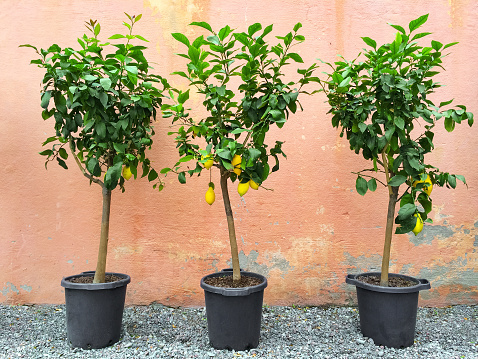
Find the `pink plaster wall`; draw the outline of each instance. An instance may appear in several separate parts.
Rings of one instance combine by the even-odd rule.
[[[147,55],[157,72],[167,76],[182,59],[174,55],[181,45],[170,36],[171,32],[185,32],[191,36],[199,34],[199,30],[186,25],[193,21],[208,21],[216,29],[227,24],[241,30],[255,22],[274,23],[274,34],[284,35],[299,20],[307,42],[297,50],[308,64],[319,58],[332,62],[339,53],[350,59],[364,46],[359,36],[370,36],[381,42],[390,40],[395,32],[386,23],[407,25],[409,21],[425,13],[431,13],[424,30],[434,33],[433,38],[445,43],[459,41],[444,62],[447,71],[439,77],[446,86],[439,94],[443,99],[454,98],[478,115],[478,48],[477,44],[478,2],[472,0],[384,1],[365,0],[301,1],[268,0],[258,1],[153,0],[147,1],[6,1],[1,2],[0,21],[0,155],[3,176],[0,182],[0,303],[63,303],[64,297],[60,282],[62,277],[95,268],[101,213],[100,187],[90,185],[74,166],[68,172],[53,164],[45,171],[40,144],[52,131],[52,123],[42,121],[39,94],[43,72],[28,62],[35,56],[30,49],[18,48],[19,44],[30,43],[42,47],[57,43],[64,47],[77,45],[75,39],[84,33],[83,22],[91,18],[100,20],[103,37],[119,32],[124,12],[144,15],[136,30],[151,41]],[[270,282],[264,297],[267,304],[345,304],[354,302],[354,288],[344,284],[345,274],[380,268],[387,195],[383,188],[362,197],[355,193],[353,171],[362,169],[362,160],[350,151],[345,140],[331,127],[324,96],[319,94],[302,100],[305,111],[293,117],[282,130],[273,130],[273,136],[286,141],[284,149],[289,157],[265,184],[274,191],[249,192],[242,200],[233,189],[231,195],[243,267],[266,275]],[[173,306],[197,306],[205,304],[199,284],[200,277],[229,265],[227,226],[219,192],[214,206],[208,206],[203,199],[209,180],[206,176],[191,179],[183,186],[170,176],[162,193],[155,192],[146,180],[128,181],[126,193],[113,192],[108,270],[131,274],[132,281],[128,288],[127,304],[147,304],[154,301]],[[393,242],[391,270],[429,279],[433,289],[421,294],[421,305],[441,306],[450,304],[478,302],[478,219],[477,126],[471,129],[462,124],[451,135],[441,128],[436,135],[436,151],[428,157],[438,168],[465,175],[470,186],[459,185],[456,190],[434,189],[434,224],[426,226],[423,237],[396,235]],[[167,136],[169,122],[160,120],[156,128],[155,146],[150,155],[157,168],[170,166],[177,157],[172,139]],[[174,85],[185,86],[179,77],[168,76]],[[194,95],[189,105],[196,106],[202,100]]]

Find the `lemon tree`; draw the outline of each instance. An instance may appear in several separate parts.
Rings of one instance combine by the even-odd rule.
[[[55,44],[46,49],[39,49],[31,45],[21,45],[34,49],[40,58],[30,61],[46,71],[43,80],[41,95],[42,118],[46,120],[53,117],[55,134],[47,139],[42,145],[50,147],[39,154],[46,156],[45,166],[52,161],[67,169],[66,161],[70,152],[81,171],[91,182],[101,186],[103,195],[103,211],[98,259],[94,283],[104,282],[109,225],[111,191],[118,186],[124,191],[125,181],[138,174],[138,168],[142,169],[142,175],[155,182],[154,186],[161,189],[163,185],[144,152],[152,146],[154,132],[152,121],[162,103],[163,91],[170,86],[164,78],[150,73],[150,67],[143,53],[146,47],[133,43],[139,40],[143,43],[147,40],[140,35],[133,34],[133,26],[141,19],[141,15],[133,16],[126,14],[129,22],[122,22],[127,29],[126,34],[116,34],[108,38],[115,43],[103,42],[98,38],[101,28],[97,21],[91,20],[85,24],[90,33],[78,38],[79,50],[68,47],[63,49]]]
[[[436,167],[426,162],[425,155],[433,151],[434,128],[439,121],[443,121],[446,130],[450,132],[461,122],[467,121],[470,127],[473,123],[473,114],[466,111],[466,106],[460,105],[449,109],[452,100],[440,102],[437,106],[430,97],[441,85],[433,80],[442,67],[442,60],[445,51],[456,43],[443,44],[433,39],[430,46],[419,46],[419,40],[429,35],[429,32],[415,32],[428,20],[428,15],[423,15],[409,23],[407,32],[401,25],[391,25],[397,32],[394,41],[379,46],[371,37],[361,37],[368,47],[355,60],[349,61],[344,59],[329,65],[332,69],[322,86],[328,98],[333,126],[341,129],[341,136],[346,136],[352,150],[371,162],[370,167],[357,172],[356,191],[363,196],[367,191],[375,191],[378,183],[388,188],[389,200],[382,269],[381,285],[388,285],[388,269],[394,222],[398,225],[395,232],[399,234],[413,231],[415,235],[421,231],[424,222],[432,222],[428,215],[432,208],[431,190],[434,186],[455,188],[457,180],[466,183],[463,176],[441,171]],[[395,217],[397,202],[400,207]]]
[[[178,55],[188,59],[187,70],[174,73],[188,80],[190,89],[177,93],[170,91],[170,97],[176,101],[162,106],[163,116],[172,118],[174,129],[170,134],[175,136],[180,159],[173,167],[163,169],[161,173],[176,172],[180,182],[185,183],[188,176],[199,175],[205,170],[209,171],[218,170],[221,190],[229,228],[234,280],[240,280],[238,252],[233,218],[228,190],[228,181],[236,182],[239,195],[245,195],[249,188],[258,189],[272,172],[279,170],[279,158],[284,155],[281,141],[267,142],[266,135],[272,126],[283,127],[289,116],[301,108],[298,97],[307,83],[318,80],[313,76],[316,64],[298,70],[297,80],[285,80],[284,68],[292,63],[303,64],[303,58],[292,49],[305,40],[298,32],[302,24],[296,24],[292,31],[283,36],[277,36],[278,43],[271,46],[265,38],[273,31],[273,24],[264,28],[258,23],[249,26],[246,32],[237,32],[228,25],[215,32],[207,22],[193,22],[193,26],[201,27],[205,34],[191,40],[180,32],[171,35],[184,46],[186,51]],[[191,88],[202,96],[207,116],[199,119],[192,118],[187,112],[185,106]],[[206,195],[206,201],[211,204],[213,200],[214,187],[209,186]]]

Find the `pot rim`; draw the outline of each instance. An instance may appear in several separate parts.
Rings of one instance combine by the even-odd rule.
[[[417,278],[405,275],[393,273],[389,273],[389,277],[398,277],[413,281],[417,283],[416,285],[408,287],[386,287],[368,284],[356,279],[357,277],[362,276],[367,276],[376,275],[380,276],[381,272],[364,272],[366,273],[354,274],[348,274],[346,277],[346,283],[353,285],[360,288],[376,292],[389,293],[411,293],[418,292],[422,290],[427,290],[431,288],[430,282],[426,279],[417,279]]]
[[[69,281],[69,279],[81,277],[86,276],[94,276],[95,271],[86,271],[79,274],[63,277],[61,281],[61,286],[67,289],[82,290],[95,290],[112,289],[125,286],[130,283],[131,279],[129,275],[120,273],[112,272],[106,272],[105,274],[109,275],[113,275],[124,278],[118,281],[106,283],[74,283]]]
[[[205,276],[201,279],[200,284],[201,288],[208,292],[219,294],[225,296],[246,296],[250,294],[264,290],[268,285],[266,277],[262,275],[256,273],[244,271],[241,270],[241,275],[245,275],[257,278],[262,279],[263,282],[257,285],[248,287],[238,288],[232,288],[216,287],[205,283],[205,279],[213,277],[228,275],[232,275],[232,272],[228,271],[223,271],[215,273],[210,274]]]

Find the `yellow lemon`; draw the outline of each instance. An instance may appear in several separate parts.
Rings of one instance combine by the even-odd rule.
[[[413,182],[412,186],[415,187],[420,183],[423,183],[423,185],[421,188],[429,197],[432,191],[433,187],[433,185],[431,179],[429,175],[427,175],[427,177],[425,181],[420,180],[418,181]]]
[[[247,183],[239,183],[237,189],[238,192],[241,197],[246,194],[249,188],[250,187],[249,182],[245,182]]]
[[[417,217],[416,225],[412,231],[415,235],[418,235],[423,229],[424,225],[423,220],[420,215],[414,214],[415,217]]]
[[[211,187],[209,187],[205,195],[205,199],[208,204],[211,205],[214,203],[215,199],[215,193],[213,188]]]
[[[231,164],[234,168],[233,170],[238,176],[240,175],[242,171],[241,166],[242,159],[240,155],[234,155],[233,160],[232,158]]]
[[[249,182],[250,187],[255,190],[258,190],[259,186],[257,183],[256,183],[251,179]]]
[[[205,157],[203,156],[201,156],[201,158],[202,160],[207,159],[207,161],[203,163],[203,165],[206,169],[210,169],[213,166],[214,162],[211,155],[209,155]]]
[[[122,171],[122,175],[125,180],[129,180],[132,176],[132,173],[129,166],[124,166]]]

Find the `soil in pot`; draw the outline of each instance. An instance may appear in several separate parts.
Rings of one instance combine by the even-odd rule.
[[[419,283],[404,278],[398,277],[389,277],[388,287],[411,287],[416,285]],[[357,276],[356,279],[365,283],[372,285],[380,286],[380,276],[370,275],[366,275],[368,276]]]
[[[93,283],[94,277],[94,276],[89,276],[74,277],[66,280],[69,282],[74,283],[89,284]],[[109,283],[119,281],[123,279],[125,279],[118,276],[112,275],[105,275],[105,283]]]
[[[234,282],[232,275],[223,275],[225,276],[212,277],[206,278],[204,281],[206,284],[217,287],[228,288],[239,288],[250,287],[255,286],[260,284],[264,281],[259,278],[242,275],[240,281]]]

